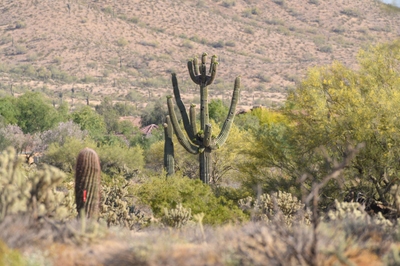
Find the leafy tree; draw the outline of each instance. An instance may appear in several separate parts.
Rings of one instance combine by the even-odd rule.
[[[10,97],[3,97],[5,98],[0,98],[0,115],[2,119],[2,121],[5,125],[10,124],[16,125],[18,121],[19,111],[19,110],[16,105],[16,98]]]
[[[128,147],[117,143],[114,145],[99,145],[89,138],[82,140],[73,137],[69,137],[63,143],[57,142],[50,144],[44,155],[43,161],[59,168],[66,172],[72,172],[75,166],[76,160],[76,156],[78,155],[79,151],[86,147],[94,149],[99,154],[102,171],[108,174],[121,174],[125,171],[141,170],[144,164],[143,151],[140,147]]]
[[[16,117],[18,126],[20,126],[24,133],[32,133],[39,132],[50,129],[57,123],[61,120],[57,111],[48,101],[46,101],[42,94],[38,92],[28,92],[17,98],[16,103],[16,107],[18,111]]]
[[[80,126],[82,130],[86,130],[88,131],[90,136],[95,139],[98,139],[103,136],[106,132],[106,125],[102,116],[97,113],[89,106],[82,106],[81,108],[75,111],[71,114],[72,121]]]
[[[142,125],[147,126],[145,125],[156,124],[158,125],[163,123],[165,119],[165,117],[168,113],[167,108],[165,102],[160,100],[156,100],[153,104],[149,104],[142,113],[141,117]]]
[[[277,175],[294,189],[298,185],[294,182],[301,176],[306,177],[302,183],[304,189],[309,188],[312,182],[318,182],[340,161],[347,156],[349,146],[353,147],[360,143],[365,143],[365,148],[360,151],[352,162],[345,170],[339,182],[332,180],[322,192],[326,199],[344,197],[343,191],[355,187],[369,196],[388,204],[394,203],[390,191],[397,187],[400,168],[398,161],[400,154],[400,121],[397,116],[400,105],[400,40],[392,43],[377,45],[359,53],[360,70],[354,71],[337,62],[329,66],[314,68],[310,70],[306,79],[302,81],[298,88],[289,94],[284,112],[289,120],[268,124],[255,133],[253,176],[271,174]]]
[[[114,107],[114,105],[110,97],[105,97],[99,106],[98,104],[95,108],[97,113],[103,116],[105,124],[106,124],[107,133],[118,132],[119,130],[118,126],[120,125],[118,123],[119,119],[119,115],[117,111]]]
[[[226,118],[228,111],[229,111],[229,107],[223,103],[223,101],[219,99],[214,99],[210,101],[209,106],[209,118],[214,120],[217,124],[220,124],[224,122]]]
[[[114,105],[114,109],[115,109],[119,116],[131,116],[135,114],[136,112],[135,107],[130,104],[124,103],[119,103],[119,102]]]

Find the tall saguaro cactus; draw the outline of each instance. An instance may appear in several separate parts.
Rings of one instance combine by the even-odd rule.
[[[75,197],[78,214],[84,209],[87,218],[92,218],[96,219],[98,215],[100,206],[100,180],[101,170],[100,165],[99,158],[96,152],[92,149],[86,147],[82,150],[80,152],[77,158],[75,178]]]
[[[188,65],[189,74],[193,82],[200,86],[200,131],[197,130],[195,107],[194,103],[190,107],[189,116],[181,98],[177,80],[175,72],[172,75],[172,81],[174,94],[176,102],[181,114],[186,136],[181,129],[177,117],[174,110],[174,106],[172,96],[167,96],[167,103],[172,125],[179,142],[187,151],[193,154],[199,154],[200,174],[200,179],[205,183],[209,183],[212,170],[212,151],[222,146],[225,142],[228,136],[235,114],[236,107],[239,99],[240,87],[240,77],[236,78],[229,112],[219,135],[215,138],[213,137],[211,125],[209,122],[208,99],[208,87],[215,79],[218,64],[216,55],[212,56],[208,74],[206,64],[207,58],[207,54],[203,53],[200,65],[197,58],[188,61]]]

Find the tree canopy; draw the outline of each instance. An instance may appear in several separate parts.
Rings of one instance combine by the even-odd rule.
[[[302,176],[307,176],[309,181],[301,184],[308,190],[311,183],[322,179],[334,166],[336,162],[340,161],[347,156],[349,148],[363,142],[365,146],[345,170],[339,182],[331,182],[323,193],[331,197],[344,198],[343,191],[347,191],[356,186],[361,192],[387,203],[391,197],[389,192],[396,187],[399,179],[400,166],[398,162],[400,155],[400,123],[398,111],[400,107],[400,40],[392,43],[379,45],[360,51],[358,58],[360,66],[359,70],[353,70],[336,61],[330,66],[315,67],[309,70],[307,76],[295,90],[290,93],[282,111],[286,119],[265,124],[259,129],[254,131],[256,138],[253,152],[254,164],[260,167],[247,168],[253,176],[274,175],[280,177],[272,180],[298,190],[300,184],[295,182]],[[271,187],[271,178],[267,183]]]

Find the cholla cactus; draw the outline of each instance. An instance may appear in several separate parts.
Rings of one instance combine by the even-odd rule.
[[[116,186],[108,187],[104,187],[102,190],[102,201],[100,213],[100,220],[105,220],[108,226],[117,226],[126,227],[132,230],[136,227],[141,227],[145,226],[149,223],[150,219],[144,215],[141,211],[135,208],[134,201],[129,195],[128,191],[126,188],[128,182],[124,184]]]
[[[363,220],[366,224],[370,224],[381,225],[385,227],[389,227],[394,226],[392,222],[384,217],[380,211],[375,215],[371,217],[364,209],[364,206],[356,202],[340,202],[335,200],[334,204],[334,208],[327,213],[326,219],[331,221],[338,220],[350,219],[355,220]]]
[[[253,197],[248,197],[239,201],[239,206],[244,210],[253,210],[254,219],[259,220],[268,221],[278,215],[282,215],[283,219],[287,225],[291,225],[295,217],[300,211],[304,211],[304,216],[303,218],[306,223],[309,223],[309,212],[305,210],[305,206],[303,203],[290,193],[279,191],[270,195],[268,194],[262,194],[257,201],[252,198]]]
[[[35,217],[46,215],[55,217],[57,219],[65,219],[69,214],[68,208],[61,203],[65,201],[66,194],[56,191],[55,187],[61,180],[65,178],[65,174],[56,168],[44,164],[41,168],[25,165],[17,155],[14,148],[10,147],[0,154],[0,222],[4,219],[6,215],[24,212],[29,212]]]
[[[334,208],[327,213],[327,218],[330,220],[339,220],[347,218],[359,218],[361,219],[367,217],[368,215],[364,210],[363,206],[361,205],[357,202],[340,202],[335,199],[334,206]]]
[[[99,213],[100,199],[100,179],[101,171],[99,158],[96,152],[89,148],[84,148],[79,154],[77,160],[76,166],[75,181],[75,196],[77,211],[79,215],[83,209],[85,211],[86,217],[91,218],[97,218]]]
[[[175,209],[171,209],[169,210],[166,208],[164,209],[165,213],[161,220],[164,225],[167,226],[175,228],[181,228],[187,224],[191,219],[192,217],[190,208],[188,209],[183,207],[182,204],[178,204]]]

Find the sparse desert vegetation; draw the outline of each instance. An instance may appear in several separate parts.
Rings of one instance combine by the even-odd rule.
[[[378,265],[400,265],[399,189],[400,125],[398,120],[400,75],[399,9],[372,0],[352,1],[299,0],[241,1],[202,0],[198,1],[89,1],[83,0],[61,1],[4,1],[0,5],[0,265]]]

